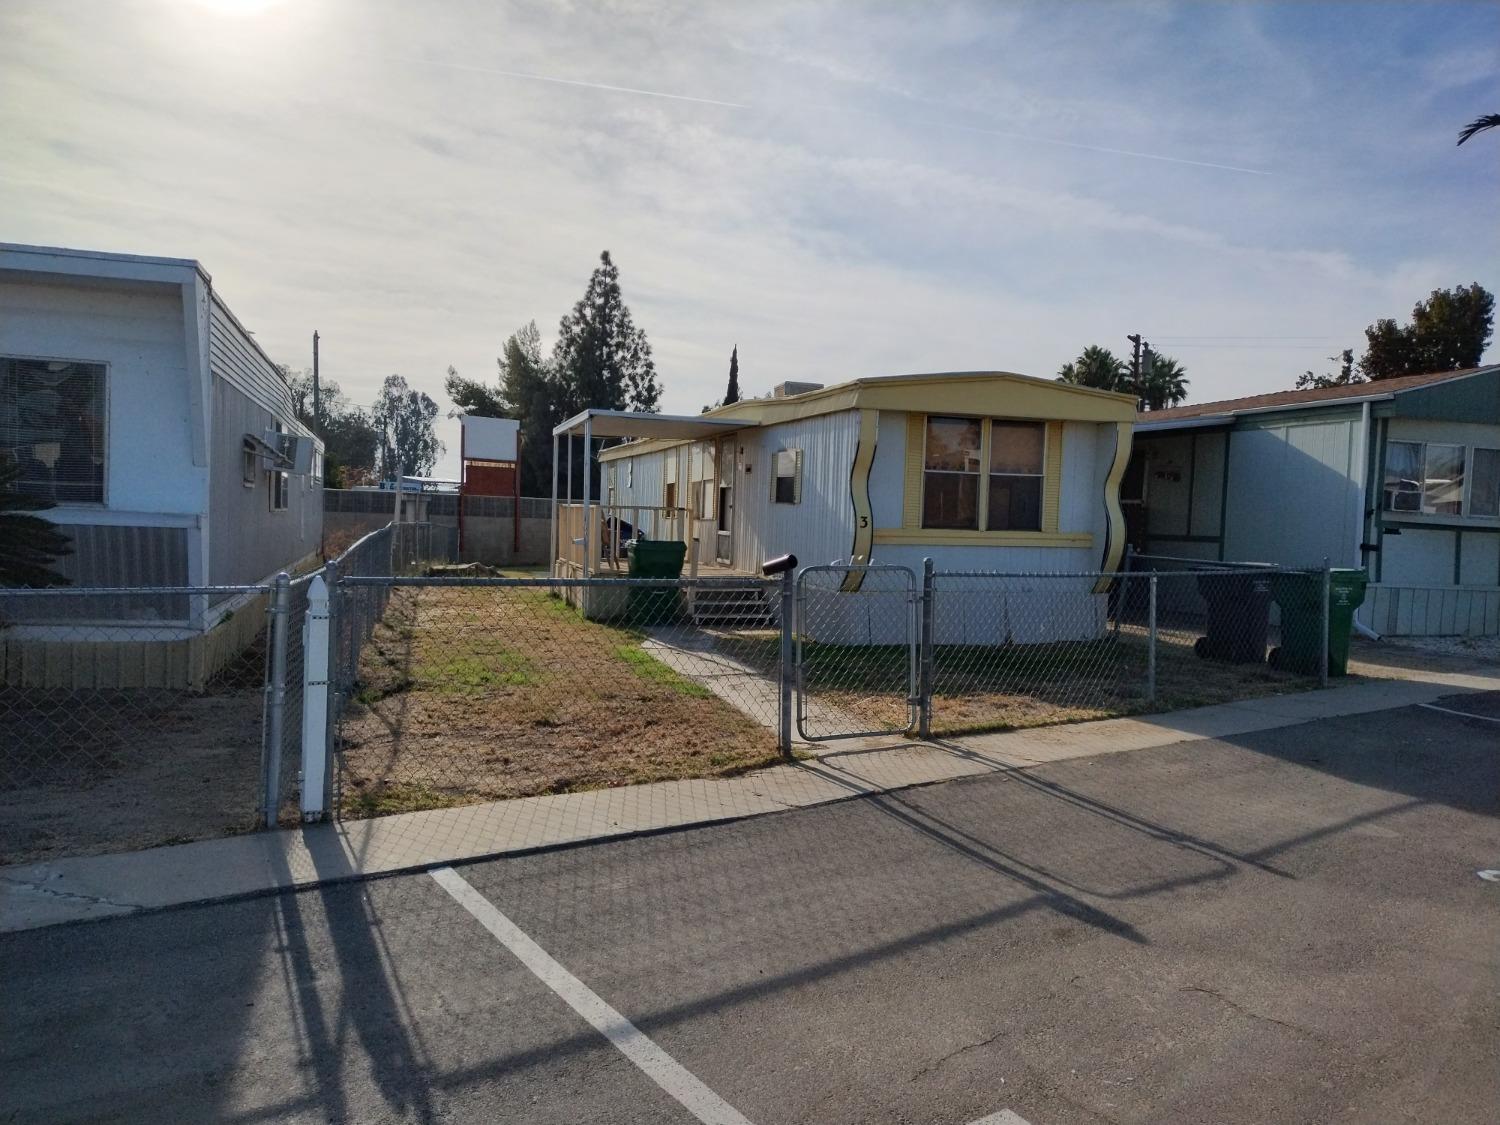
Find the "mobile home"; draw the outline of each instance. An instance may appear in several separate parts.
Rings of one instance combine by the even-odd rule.
[[[1122,493],[1136,546],[1156,554],[1290,565],[1366,568],[1372,584],[1358,620],[1381,635],[1500,633],[1500,364],[1475,369],[1425,374],[1329,388],[1288,391],[1145,413],[1137,419],[1135,452]]]
[[[1124,547],[1124,525],[1117,497],[1132,443],[1133,398],[1006,372],[964,372],[865,378],[835,385],[783,384],[768,398],[746,400],[695,416],[634,415],[589,410],[557,427],[557,436],[631,437],[599,453],[601,497],[559,504],[554,573],[591,574],[616,568],[609,528],[620,525],[649,538],[682,540],[689,544],[689,567],[701,572],[755,574],[767,559],[790,552],[806,564],[898,565],[920,572],[926,557],[944,570],[1073,573],[1115,569]],[[983,643],[1002,639],[980,624],[983,635],[945,637]],[[1093,617],[1083,626],[1056,624],[1071,635],[1095,629]],[[861,575],[847,576],[846,589],[858,589]],[[968,627],[954,619],[947,633]]]
[[[0,244],[0,458],[21,467],[20,489],[55,503],[45,514],[71,538],[73,551],[56,567],[77,587],[149,588],[252,584],[315,561],[322,543],[321,446],[296,417],[290,391],[277,367],[224,303],[205,268],[191,260]],[[185,639],[220,628],[229,608],[207,599],[162,595],[100,602],[6,599],[6,645],[45,636],[56,606],[66,604],[71,637],[85,618],[97,636]]]

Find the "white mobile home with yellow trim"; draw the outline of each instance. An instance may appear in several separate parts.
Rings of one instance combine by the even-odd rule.
[[[823,563],[892,564],[919,570],[927,557],[941,570],[1072,573],[1115,569],[1126,542],[1117,490],[1129,457],[1135,411],[1133,398],[1005,372],[964,372],[868,378],[831,386],[785,385],[769,398],[742,401],[698,416],[623,415],[617,412],[589,412],[558,427],[558,434],[637,435],[600,453],[599,495],[562,511],[553,573],[575,575],[614,571],[609,530],[613,522],[647,538],[684,540],[696,572],[756,573],[767,559],[791,552],[803,566]]]

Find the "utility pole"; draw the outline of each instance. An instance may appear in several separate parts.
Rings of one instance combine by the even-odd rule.
[[[319,368],[319,334],[316,330],[313,334],[313,369],[312,382],[313,404],[313,429],[316,435],[321,436],[322,427],[321,422]]]
[[[1133,346],[1131,365],[1131,376],[1132,384],[1138,400],[1138,410],[1143,399],[1142,368],[1142,348],[1143,342],[1141,334],[1130,334],[1126,336]]]

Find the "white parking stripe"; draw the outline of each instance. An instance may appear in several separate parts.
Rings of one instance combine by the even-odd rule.
[[[1444,713],[1471,719],[1500,723],[1500,717],[1479,715],[1427,703],[1423,703],[1416,706]]]
[[[1012,1111],[1006,1109],[973,1121],[969,1125],[1030,1125],[1027,1121]]]
[[[747,1125],[751,1123],[561,965],[449,866],[431,870],[432,878],[487,929],[508,950],[540,980],[622,1052],[636,1066],[705,1125]]]

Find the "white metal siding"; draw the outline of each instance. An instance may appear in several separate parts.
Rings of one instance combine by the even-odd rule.
[[[1360,565],[1354,550],[1359,519],[1359,470],[1354,465],[1358,419],[1272,426],[1234,431],[1232,440],[1225,554],[1230,560],[1271,562],[1293,566],[1319,566],[1326,556],[1334,566]]]
[[[792,552],[803,565],[848,560],[853,545],[854,515],[850,485],[850,475],[859,432],[859,411],[851,410],[741,432],[740,446],[744,449],[736,482],[734,544],[734,565],[741,569],[757,569],[765,559]],[[801,500],[798,504],[773,504],[770,495],[775,453],[780,449],[804,449]]]
[[[1083,422],[1067,422],[1063,429],[1062,474],[1059,499],[1059,530],[1064,533],[1089,532],[1095,536],[1097,548],[1102,551],[1107,524],[1107,513],[1104,501],[1104,482],[1112,462],[1115,436],[1115,427]]]
[[[244,433],[260,434],[272,425],[272,413],[223,379],[213,379],[213,411],[210,447],[212,486],[212,514],[209,524],[209,581],[214,584],[254,583],[320,550],[323,520],[323,491],[310,476],[289,475],[287,510],[271,511],[268,475],[263,464],[258,466],[254,487],[243,484],[241,445]]]
[[[881,411],[878,420],[878,440],[869,480],[869,489],[873,523],[876,528],[894,528],[902,526],[906,448],[906,413],[896,411]]]
[[[107,509],[119,512],[201,514],[207,506],[208,475],[205,467],[193,465],[182,300],[179,286],[116,283],[109,286],[0,281],[0,355],[92,361],[107,363],[105,498]],[[51,513],[56,522],[70,522],[66,505]]]
[[[209,333],[210,366],[214,375],[225,380],[280,421],[288,432],[307,434],[311,433],[295,417],[290,392],[275,366],[238,322],[215,293],[210,304]]]
[[[1382,537],[1381,582],[1398,585],[1432,586],[1453,584],[1454,570],[1455,532],[1448,530],[1405,527],[1397,535],[1389,531]]]
[[[1500,587],[1429,587],[1383,583],[1369,587],[1365,606],[1359,611],[1358,618],[1380,634],[1395,636],[1462,635],[1473,636],[1492,636],[1500,634]]]
[[[1500,586],[1500,533],[1465,532],[1462,540],[1461,583],[1467,585],[1491,585]]]

